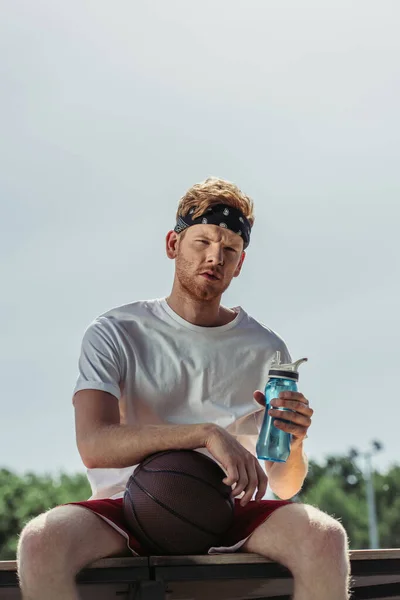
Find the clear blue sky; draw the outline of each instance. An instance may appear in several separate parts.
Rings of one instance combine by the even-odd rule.
[[[310,361],[302,366],[300,387],[316,412],[306,448],[310,457],[321,461],[328,453],[343,453],[352,445],[364,451],[375,437],[386,445],[374,464],[383,470],[399,458],[400,403],[397,378],[399,359],[399,207],[400,5],[396,0],[314,1],[160,1],[144,2],[118,1],[5,0],[0,21],[1,122],[0,319],[1,432],[0,465],[21,472],[84,471],[75,444],[72,396],[82,335],[88,324],[99,314],[118,304],[169,294],[174,267],[164,254],[164,235],[172,227],[179,197],[193,184],[212,174],[234,181],[255,200],[256,222],[244,270],[223,298],[227,306],[239,305],[284,337],[295,359],[306,355]]]

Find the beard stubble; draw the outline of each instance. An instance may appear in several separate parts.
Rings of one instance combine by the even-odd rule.
[[[180,285],[190,297],[197,300],[206,301],[212,301],[219,297],[221,297],[224,291],[229,287],[230,282],[229,280],[226,284],[223,279],[215,282],[208,282],[204,279],[204,283],[200,280],[200,276],[198,270],[192,261],[188,260],[183,257],[182,253],[179,253],[175,260],[175,273]]]

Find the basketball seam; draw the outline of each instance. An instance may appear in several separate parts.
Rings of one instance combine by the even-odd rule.
[[[154,547],[158,549],[158,551],[165,552],[165,549],[154,541],[152,537],[144,530],[137,513],[135,509],[133,499],[129,488],[125,491],[127,491],[130,501],[130,504],[138,525],[144,537],[147,538]],[[138,482],[134,482],[135,484]]]
[[[171,508],[170,508],[161,501],[156,498],[145,488],[136,480],[134,480],[136,485],[147,495],[155,502],[169,512],[181,520],[197,528],[203,532],[215,538],[216,533],[208,530],[194,522],[183,516],[178,514]]]
[[[219,489],[209,482],[203,479],[192,474],[187,473],[183,471],[179,471],[170,469],[164,469],[160,470],[150,469],[143,467],[144,471],[152,473],[172,473],[182,475],[196,480],[210,487],[214,490],[221,496],[225,499],[228,499]]]

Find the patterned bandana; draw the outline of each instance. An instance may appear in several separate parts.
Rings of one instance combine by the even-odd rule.
[[[240,210],[224,204],[219,204],[208,208],[204,214],[194,219],[191,217],[196,210],[196,207],[191,208],[188,214],[184,216],[179,216],[174,231],[178,233],[193,225],[200,224],[211,224],[230,229],[237,234],[241,236],[244,242],[244,250],[248,246],[250,241],[251,225],[247,219]]]

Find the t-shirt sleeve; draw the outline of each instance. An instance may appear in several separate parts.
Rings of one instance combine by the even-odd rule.
[[[279,349],[281,353],[281,357],[280,357],[282,365],[283,364],[289,364],[293,362],[290,352],[286,344],[281,337],[281,346]]]
[[[79,372],[78,378],[73,393],[73,399],[76,392],[86,389],[98,390],[110,393],[119,400],[121,395],[120,384],[122,377],[122,363],[116,337],[106,318],[100,317],[90,324],[84,334],[81,346],[81,350],[78,364]]]

